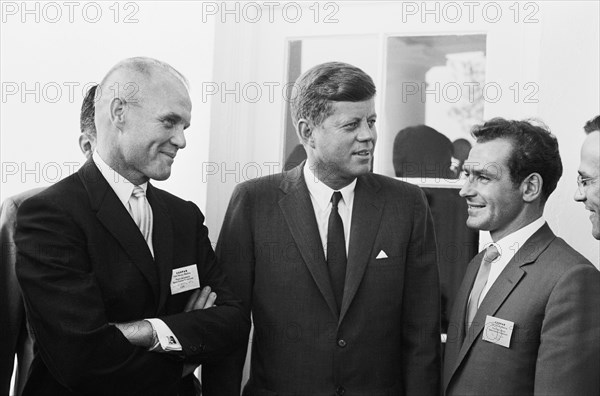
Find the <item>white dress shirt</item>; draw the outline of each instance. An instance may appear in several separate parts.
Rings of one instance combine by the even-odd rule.
[[[135,186],[112,168],[103,160],[97,151],[94,151],[92,158],[102,175],[106,180],[128,212],[133,217],[129,201]],[[149,350],[176,351],[182,351],[181,345],[174,334],[166,324],[161,320],[157,318],[146,319],[151,325],[158,338],[158,342]],[[154,255],[152,241],[152,231],[151,229],[148,245],[153,257]],[[139,186],[146,192],[149,184],[146,182]]]
[[[487,293],[507,265],[517,253],[527,240],[545,224],[543,217],[541,217],[524,227],[506,236],[495,243],[499,251],[500,255],[496,261],[492,262],[487,282],[481,294],[479,301],[479,306]]]
[[[302,170],[312,203],[325,256],[327,258],[327,242],[329,217],[331,212],[332,206],[331,200],[332,196],[335,191],[317,178],[307,163]],[[343,222],[346,250],[346,255],[348,253],[353,204],[356,184],[356,178],[352,183],[341,189],[342,198],[338,204],[338,212]]]
[[[97,151],[95,151],[92,157],[96,165],[121,202],[126,207],[133,220],[134,218],[131,206],[129,201],[130,201],[135,185],[122,176],[109,166],[101,157]],[[152,230],[151,228],[149,238],[147,241],[148,246],[153,257],[154,255],[152,240]],[[148,183],[146,182],[138,186],[143,189],[144,193],[147,193]]]

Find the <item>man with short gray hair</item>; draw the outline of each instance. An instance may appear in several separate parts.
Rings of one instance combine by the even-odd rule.
[[[148,180],[167,180],[178,151],[186,146],[184,131],[191,122],[191,103],[186,82],[178,72],[166,63],[148,58],[131,58],[117,64],[97,87],[95,120],[98,141],[93,156],[79,171],[25,202],[19,210],[16,240],[18,251],[17,275],[22,288],[29,321],[34,332],[37,351],[23,395],[55,394],[98,395],[197,395],[193,372],[200,363],[209,363],[242,344],[249,327],[249,318],[243,314],[240,302],[229,289],[215,259],[202,214],[195,204],[185,201],[155,187]],[[216,390],[225,378],[214,375],[204,380]]]

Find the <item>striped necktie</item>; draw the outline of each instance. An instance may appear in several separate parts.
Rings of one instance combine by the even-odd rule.
[[[494,262],[500,255],[496,246],[492,244],[486,250],[478,272],[469,298],[465,328],[468,329],[473,321],[479,306],[479,301],[483,290],[486,286],[490,271],[492,262]]]
[[[152,210],[146,196],[146,194],[143,188],[139,186],[135,186],[129,201],[132,216],[135,222],[147,243],[152,255],[154,255],[153,249],[152,238],[153,217]]]

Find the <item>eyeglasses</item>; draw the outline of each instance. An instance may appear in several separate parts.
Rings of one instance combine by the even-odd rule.
[[[598,180],[599,176],[595,177],[592,177],[584,178],[580,175],[578,175],[577,180],[578,190],[581,194],[582,192],[582,188],[584,188]]]

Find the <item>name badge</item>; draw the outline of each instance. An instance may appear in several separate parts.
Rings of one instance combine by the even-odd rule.
[[[180,293],[199,288],[200,284],[197,267],[196,264],[194,264],[184,267],[176,268],[172,270],[172,276],[170,285],[171,293],[172,295]]]
[[[508,348],[510,347],[510,342],[512,334],[514,327],[514,322],[502,319],[487,315],[483,332],[483,340]]]

